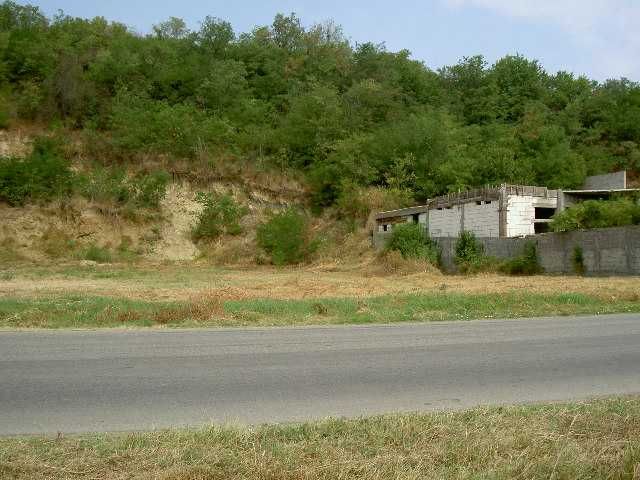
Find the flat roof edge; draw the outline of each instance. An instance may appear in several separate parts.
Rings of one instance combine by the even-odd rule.
[[[429,209],[429,205],[418,205],[420,206],[409,207],[393,210],[380,212],[376,213],[375,217],[376,219],[391,218],[399,216],[415,214],[416,213],[426,213]]]
[[[596,189],[590,190],[592,189],[570,190],[562,190],[563,193],[575,194],[584,193],[613,193],[636,192],[640,192],[640,188],[626,188],[624,189]]]
[[[502,191],[508,195],[518,195],[557,198],[559,190],[545,187],[506,184],[499,186],[494,186],[472,189],[461,192],[453,193],[436,197],[428,200],[425,204],[411,207],[380,212],[375,214],[375,219],[378,220],[410,215],[418,213],[424,213],[440,205],[451,204],[470,203],[480,198],[493,197],[498,196]]]

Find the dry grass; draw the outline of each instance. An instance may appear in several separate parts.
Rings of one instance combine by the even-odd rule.
[[[15,264],[25,259],[19,252],[17,247],[17,243],[14,238],[10,237],[6,237],[0,241],[0,262],[7,265],[10,264]]]
[[[0,477],[7,480],[105,479],[213,480],[222,479],[413,479],[640,479],[640,397],[591,401],[582,403],[473,409],[465,412],[384,416],[351,420],[329,420],[313,423],[248,428],[215,426],[196,430],[175,430],[144,433],[57,438],[12,438],[0,440]]]
[[[563,292],[581,293],[608,300],[617,299],[638,300],[640,293],[640,277],[608,277],[604,278],[560,276],[515,277],[496,274],[482,274],[470,276],[448,276],[420,267],[417,274],[402,268],[394,272],[370,262],[359,266],[348,267],[332,264],[303,268],[278,269],[267,267],[253,267],[249,269],[226,269],[190,263],[182,264],[113,265],[80,267],[76,264],[44,267],[13,266],[10,280],[0,278],[0,297],[37,297],[78,294],[149,300],[190,301],[204,297],[232,300],[257,298],[294,299],[344,297],[359,298],[384,295],[447,292],[471,294],[502,294],[515,291],[544,294],[555,294]]]
[[[423,273],[428,274],[433,277],[444,277],[437,267],[425,259],[415,258],[406,259],[397,251],[384,251],[377,256],[372,262],[362,270],[371,276],[382,276],[386,275],[405,276]]]
[[[40,240],[40,248],[43,253],[52,258],[67,258],[73,254],[72,247],[72,239],[65,230],[51,226],[42,233]]]

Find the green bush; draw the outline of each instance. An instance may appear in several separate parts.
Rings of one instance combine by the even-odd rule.
[[[626,199],[605,200],[590,200],[574,205],[555,215],[550,225],[551,229],[556,232],[563,232],[586,229],[602,228],[640,224],[640,204],[631,199],[625,198]]]
[[[500,266],[500,270],[504,273],[512,275],[535,275],[543,272],[537,253],[537,247],[535,242],[530,241],[525,244],[522,255],[506,261]]]
[[[195,227],[192,230],[192,237],[194,241],[209,240],[213,240],[224,234],[233,235],[238,235],[243,232],[240,223],[241,219],[248,213],[248,209],[244,206],[237,203],[230,195],[213,193],[205,193],[201,192],[197,194],[196,200],[203,206],[203,210],[199,213]]]
[[[132,193],[128,184],[125,171],[121,169],[110,169],[97,167],[89,174],[82,177],[78,183],[81,194],[93,202],[105,203],[124,204],[130,201],[132,197]]]
[[[439,262],[440,253],[436,243],[429,237],[424,226],[419,224],[411,223],[405,223],[394,226],[392,233],[386,248],[390,251],[397,251],[406,259],[414,258],[427,260],[431,263],[438,264]]]
[[[156,171],[149,174],[140,176],[136,180],[136,185],[135,200],[137,205],[146,208],[155,209],[159,207],[166,194],[166,189],[170,179],[170,175],[164,171]]]
[[[71,194],[72,181],[74,176],[67,161],[63,157],[59,146],[55,140],[42,137],[35,140],[32,153],[24,159],[12,157],[0,158],[0,201],[4,201],[14,206],[23,204],[29,201],[47,201],[57,197]]]
[[[584,262],[584,256],[582,248],[578,245],[576,245],[573,250],[572,257],[572,261],[574,272],[578,275],[584,275],[586,272],[586,268]]]
[[[484,247],[477,239],[474,233],[467,231],[462,231],[455,245],[455,252],[454,261],[459,270],[463,273],[477,272],[486,268],[490,260],[484,254]]]
[[[16,100],[18,115],[23,118],[31,120],[35,119],[43,107],[44,101],[45,100],[42,86],[34,81],[27,81],[20,84]]]
[[[11,117],[8,111],[4,107],[0,107],[0,129],[5,130],[9,128],[10,122]]]
[[[264,224],[259,227],[257,233],[257,244],[271,257],[271,262],[275,265],[297,264],[307,259],[317,248],[318,242],[310,237],[307,220],[304,216],[293,209],[289,209],[273,216]]]

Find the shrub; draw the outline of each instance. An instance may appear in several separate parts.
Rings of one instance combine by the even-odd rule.
[[[16,97],[17,111],[18,115],[23,118],[32,120],[36,118],[39,112],[42,108],[45,100],[42,86],[36,82],[30,81],[20,83],[20,90]]]
[[[125,171],[121,169],[116,169],[96,168],[88,176],[84,176],[78,181],[81,194],[90,200],[95,202],[104,203],[125,204],[131,199],[132,195],[131,190],[128,185]]]
[[[535,242],[530,241],[525,244],[522,255],[506,261],[500,266],[500,270],[505,273],[513,275],[533,275],[544,272],[540,265]]]
[[[138,205],[145,208],[155,209],[159,207],[166,194],[166,189],[170,179],[170,175],[164,171],[157,171],[149,174],[141,176],[137,178],[136,187],[135,200]]]
[[[423,259],[435,264],[439,264],[439,250],[436,243],[430,239],[424,227],[420,224],[408,223],[396,225],[393,229],[391,236],[387,245],[386,249],[390,251],[396,251],[400,253],[404,259]]]
[[[259,227],[257,233],[257,244],[271,257],[271,262],[275,265],[297,264],[307,259],[317,248],[318,242],[310,238],[308,225],[305,217],[292,208],[271,217],[267,222]]]
[[[230,195],[211,193],[204,193],[202,192],[197,194],[196,201],[203,205],[203,210],[199,213],[195,227],[192,230],[192,237],[194,241],[209,240],[213,240],[224,234],[233,235],[238,235],[243,232],[240,223],[241,219],[248,213],[248,209],[244,206],[237,203]]]
[[[226,121],[209,115],[188,103],[173,105],[165,101],[157,101],[135,95],[128,92],[120,92],[113,103],[110,125],[112,129],[114,146],[125,152],[147,152],[168,153],[181,157],[194,157],[200,149],[229,140],[233,134],[233,130]]]
[[[6,108],[0,106],[0,130],[4,130],[8,128],[10,124],[10,119],[11,117],[9,113]]]
[[[12,157],[0,158],[0,201],[4,201],[14,206],[23,204],[28,201],[45,201],[69,194],[71,190],[73,175],[68,162],[63,158],[59,146],[54,140],[42,137],[35,140],[32,153],[27,157],[23,159]]]
[[[87,248],[84,252],[83,256],[85,260],[93,261],[99,263],[109,263],[113,261],[112,253],[107,248],[101,247],[92,242]]]
[[[484,247],[477,239],[474,233],[469,231],[462,231],[455,245],[455,252],[454,261],[459,270],[464,273],[475,272],[479,271],[485,268],[488,261],[484,254]]]
[[[153,209],[159,208],[161,200],[166,196],[166,188],[170,178],[169,174],[163,171],[158,171],[145,175],[139,175],[133,179],[128,178],[125,171],[121,169],[96,168],[88,175],[83,176],[78,182],[80,193],[92,201],[104,203],[111,203],[122,206],[127,205],[133,208],[138,207]]]
[[[564,232],[585,229],[603,228],[629,225],[640,224],[640,204],[628,198],[627,199],[605,200],[590,200],[574,205],[555,215],[550,225],[551,229],[556,232]]]
[[[574,271],[577,275],[584,275],[586,272],[584,261],[584,256],[582,248],[578,245],[576,245],[573,250],[572,256],[572,260]]]

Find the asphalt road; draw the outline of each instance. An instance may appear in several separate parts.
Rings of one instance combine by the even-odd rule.
[[[611,394],[640,393],[640,315],[617,315],[594,317],[340,327],[257,329],[112,331],[56,331],[0,332],[0,434],[138,430],[213,422],[248,423],[303,420],[330,416],[351,416],[396,411],[460,408],[476,405],[571,399]]]

